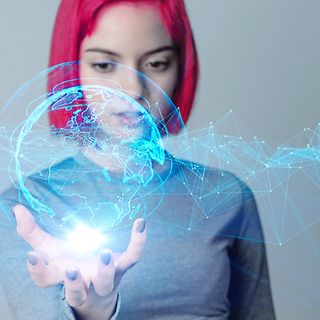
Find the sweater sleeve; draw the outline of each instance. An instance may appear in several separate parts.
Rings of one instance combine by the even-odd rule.
[[[240,226],[240,232],[229,252],[231,267],[231,278],[228,296],[230,303],[230,320],[270,320],[275,319],[275,315],[274,310],[271,292],[264,237],[255,199],[250,189],[241,182],[243,199],[241,210],[237,219]]]

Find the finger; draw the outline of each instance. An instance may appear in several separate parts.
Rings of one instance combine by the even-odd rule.
[[[45,232],[37,225],[33,216],[28,209],[21,205],[16,205],[13,210],[17,224],[17,233],[31,245],[35,245],[36,246],[44,242],[49,236],[51,239],[51,236]]]
[[[85,284],[83,280],[80,272],[78,268],[71,267],[66,270],[64,280],[65,292],[65,296],[68,303],[71,307],[80,307],[86,302],[87,296],[87,290]]]
[[[28,269],[34,283],[38,286],[43,288],[58,284],[62,279],[58,275],[58,273],[54,270],[50,270],[43,259],[35,252],[29,252],[28,255]]]
[[[127,250],[122,254],[117,267],[117,271],[120,273],[124,273],[133,266],[140,260],[145,244],[147,236],[146,224],[144,219],[137,219],[134,223],[132,229],[130,241]]]
[[[56,239],[41,229],[37,224],[33,216],[28,209],[21,205],[16,205],[13,209],[14,214],[16,219],[17,225],[16,229],[18,234],[29,244],[30,244],[33,249],[42,253],[46,259],[50,256],[55,256],[59,255],[59,250],[57,244],[56,246],[57,239]],[[45,245],[49,243],[50,245],[46,251]]]
[[[107,249],[103,249],[100,253],[98,262],[97,273],[93,278],[92,281],[96,293],[101,296],[106,296],[110,294],[113,290],[114,284],[114,279],[115,271],[114,258],[111,251]]]

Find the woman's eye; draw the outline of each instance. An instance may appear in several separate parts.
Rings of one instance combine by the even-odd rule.
[[[161,71],[166,70],[169,66],[169,62],[165,61],[156,61],[154,62],[150,62],[146,64],[146,66],[154,70],[158,70]]]
[[[115,66],[115,64],[114,63],[106,62],[102,62],[100,63],[93,63],[92,66],[96,71],[101,72],[110,72],[114,70]]]

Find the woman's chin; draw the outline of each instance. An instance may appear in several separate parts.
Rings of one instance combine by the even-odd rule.
[[[107,134],[110,138],[112,140],[120,144],[123,144],[130,141],[135,140],[143,139],[144,135],[144,127],[140,125],[141,126],[131,126],[127,125],[111,130],[106,130]]]

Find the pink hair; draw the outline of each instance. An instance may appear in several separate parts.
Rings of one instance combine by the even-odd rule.
[[[199,69],[198,58],[192,31],[189,20],[183,0],[91,0],[62,0],[56,17],[51,44],[49,67],[62,63],[79,60],[79,53],[80,45],[83,39],[91,34],[94,30],[98,14],[103,7],[125,2],[133,2],[131,3],[144,2],[153,5],[157,5],[160,9],[162,21],[178,50],[179,72],[179,80],[172,98],[175,105],[179,108],[182,120],[186,123],[190,115],[195,96],[198,79]],[[49,113],[49,122],[57,129],[65,128],[72,115],[72,111],[61,109]],[[173,126],[168,125],[168,131],[174,134],[178,133],[181,128],[181,124],[174,123]],[[79,78],[76,73],[73,78]],[[49,89],[53,86],[48,83]],[[63,81],[69,79],[58,79]]]

